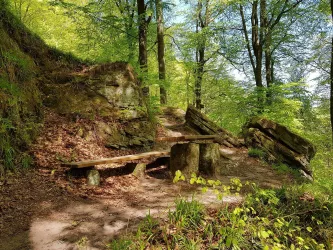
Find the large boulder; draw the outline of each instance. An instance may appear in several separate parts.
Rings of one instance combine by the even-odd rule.
[[[153,124],[149,120],[146,107],[143,101],[140,84],[133,69],[128,63],[122,62],[115,62],[102,65],[97,65],[88,67],[78,72],[54,72],[51,78],[56,80],[56,84],[54,81],[43,83],[42,88],[44,95],[44,104],[62,114],[72,117],[74,121],[83,118],[90,120],[91,126],[84,127],[79,129],[79,135],[89,141],[90,136],[96,136],[106,147],[118,149],[122,148],[151,146],[155,137]]]
[[[45,105],[57,109],[58,112],[64,114],[78,114],[90,118],[94,118],[95,116],[108,117],[112,116],[113,120],[119,119],[122,120],[130,120],[138,118],[143,118],[147,117],[144,105],[142,99],[140,84],[133,69],[128,63],[122,62],[115,62],[102,65],[97,65],[88,67],[78,72],[56,72],[49,76],[52,81],[44,78],[39,80],[43,80],[42,90],[45,95],[43,99]]]
[[[192,129],[192,131],[202,135],[218,135],[218,139],[216,139],[216,142],[223,145],[230,147],[238,147],[242,146],[242,142],[237,138],[232,135],[231,133],[219,126],[214,122],[208,118],[208,117],[193,106],[189,105],[186,112],[185,118],[187,127],[191,129]]]
[[[316,151],[314,146],[311,142],[292,132],[284,126],[270,120],[263,118],[255,117],[248,122],[244,127],[243,131],[245,139],[245,143],[250,147],[259,148],[265,151],[269,160],[284,163],[293,168],[299,169],[312,177],[312,173],[309,167],[310,160],[314,157]]]

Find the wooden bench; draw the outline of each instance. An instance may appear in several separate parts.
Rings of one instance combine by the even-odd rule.
[[[100,176],[98,170],[93,168],[97,165],[117,163],[128,163],[134,161],[145,159],[153,158],[157,158],[170,157],[170,151],[168,150],[166,151],[155,151],[137,154],[121,156],[109,158],[100,159],[96,160],[88,160],[75,162],[65,163],[62,164],[63,167],[69,167],[72,172],[79,169],[85,169],[85,173],[88,177],[88,184],[90,183],[90,179],[93,178],[100,179]],[[215,141],[217,139],[217,135],[183,135],[185,136],[169,137],[160,137],[155,140],[158,141],[179,142],[186,141],[196,141],[211,140]],[[133,173],[138,171],[139,172],[144,172],[145,168],[142,164],[138,164],[136,169]],[[90,185],[95,185],[94,183]]]
[[[65,167],[70,167],[71,172],[72,171],[76,169],[85,169],[86,167],[88,179],[87,181],[89,185],[99,185],[97,184],[93,184],[89,178],[95,178],[99,180],[100,178],[98,170],[94,169],[94,166],[103,164],[120,163],[126,163],[130,162],[144,159],[148,159],[152,157],[156,158],[169,157],[170,155],[170,151],[154,151],[150,152],[142,153],[138,154],[121,156],[117,157],[107,158],[96,160],[79,161],[77,162],[63,163],[62,166]],[[142,168],[142,166],[139,167]]]

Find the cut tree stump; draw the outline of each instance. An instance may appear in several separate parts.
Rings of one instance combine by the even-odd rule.
[[[171,148],[170,163],[170,170],[174,177],[176,171],[179,169],[188,181],[191,177],[192,173],[198,174],[200,172],[207,175],[213,176],[220,172],[221,156],[218,143],[186,143],[182,144],[176,144]]]
[[[214,176],[218,171],[218,169],[220,165],[220,155],[219,144],[215,143],[201,143],[200,146],[199,167],[199,171],[205,174]]]
[[[199,144],[193,143],[186,143],[184,144],[177,144],[173,145],[171,149],[170,160],[170,170],[174,176],[176,171],[179,169],[188,181],[191,177],[192,172],[193,173],[198,174],[199,168],[199,151],[200,149]]]
[[[238,147],[242,146],[242,144],[239,140],[238,138],[234,137],[231,133],[224,129],[220,127],[215,123],[209,119],[206,115],[200,112],[199,110],[192,106],[189,106],[186,112],[185,118],[186,120],[186,125],[195,131],[202,135],[218,135],[218,139],[214,140],[220,144],[230,147]]]

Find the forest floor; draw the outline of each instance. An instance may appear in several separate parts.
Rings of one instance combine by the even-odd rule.
[[[125,166],[115,166],[114,170],[106,172],[99,187],[90,187],[86,185],[84,178],[68,178],[64,169],[60,167],[60,155],[72,154],[72,149],[77,147],[77,151],[84,155],[84,159],[96,159],[124,154],[135,153],[131,150],[125,151],[106,150],[98,142],[86,144],[75,136],[75,123],[66,123],[55,114],[50,113],[46,115],[46,124],[36,146],[32,151],[36,159],[38,166],[35,170],[10,176],[0,183],[0,197],[5,197],[0,202],[0,250],[23,249],[49,250],[54,249],[105,249],[108,242],[115,237],[130,231],[138,226],[139,222],[149,213],[163,219],[173,207],[175,199],[182,197],[190,200],[195,193],[195,198],[208,206],[219,206],[223,204],[239,204],[242,200],[241,196],[230,195],[223,198],[223,202],[217,200],[212,191],[202,194],[199,187],[183,183],[173,184],[172,179],[164,161],[156,162],[147,170],[144,178],[138,179],[131,175],[134,164],[129,164]],[[230,178],[238,177],[241,181],[254,182],[263,187],[277,187],[292,182],[292,176],[278,173],[267,164],[258,159],[249,157],[246,148],[234,148],[220,147],[221,152],[225,157],[223,175],[218,178],[224,183],[229,183]],[[184,125],[184,112],[178,109],[165,109],[159,117],[158,136],[174,136],[192,133]],[[170,149],[170,143],[161,143],[154,146],[154,149]]]

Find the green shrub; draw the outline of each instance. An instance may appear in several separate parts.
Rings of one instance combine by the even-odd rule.
[[[141,234],[142,235],[144,235],[145,241],[153,243],[155,242],[155,237],[157,233],[158,236],[159,230],[159,222],[154,218],[150,215],[150,211],[149,213],[140,224],[138,232],[139,239]]]
[[[136,236],[132,241],[132,245],[127,245],[128,249],[144,249],[148,247],[152,249],[277,249],[330,249],[330,239],[333,234],[333,222],[332,218],[333,204],[330,200],[324,200],[316,199],[309,194],[304,194],[303,188],[283,188],[272,190],[260,189],[255,184],[251,184],[252,192],[246,196],[244,202],[236,207],[224,206],[216,210],[206,209],[197,201],[188,201],[181,199],[176,201],[176,208],[174,212],[169,212],[168,221],[164,222],[154,220],[150,215],[146,217]],[[112,249],[123,249],[118,246]],[[117,243],[126,242],[122,240]],[[209,185],[207,180],[205,185]]]
[[[197,201],[193,199],[191,201],[187,201],[183,199],[180,199],[176,201],[176,210],[172,212],[170,210],[168,217],[171,223],[181,228],[194,229],[199,227],[202,221],[203,217],[203,205],[201,204]]]

